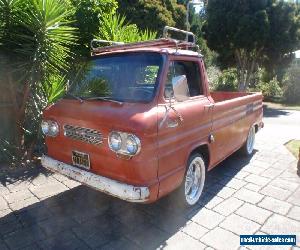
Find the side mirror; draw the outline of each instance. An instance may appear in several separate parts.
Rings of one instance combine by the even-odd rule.
[[[179,76],[173,77],[172,82],[172,83],[174,94],[175,99],[180,102],[186,101],[189,97],[189,90],[187,82],[187,78],[186,75],[181,75]]]

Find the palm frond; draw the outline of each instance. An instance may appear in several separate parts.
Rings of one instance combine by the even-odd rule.
[[[126,20],[125,16],[122,16],[118,14],[109,14],[111,15],[106,15],[102,20],[102,24],[100,28],[99,34],[99,38],[101,39],[113,41],[132,42],[143,41],[148,40],[155,39],[157,33],[146,30],[144,31],[140,31],[136,25],[127,23]]]
[[[66,90],[66,83],[67,81],[65,77],[64,76],[56,75],[52,75],[46,80],[46,84],[44,84],[44,93],[46,96],[47,101],[47,105],[54,103],[56,101],[63,96]]]
[[[32,63],[38,67],[54,73],[56,73],[67,68],[67,60],[70,56],[70,45],[73,45],[77,39],[75,29],[70,26],[70,22],[68,19],[71,13],[70,7],[65,0],[31,0],[34,7],[25,13],[21,14],[20,23],[27,31],[27,34],[13,34],[16,40],[21,42],[22,46],[16,49],[16,52],[25,57],[31,57],[29,63]]]

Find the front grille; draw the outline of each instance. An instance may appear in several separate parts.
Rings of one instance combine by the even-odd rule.
[[[99,131],[93,129],[85,128],[69,125],[64,125],[64,134],[65,136],[75,140],[83,141],[88,143],[98,145],[102,144],[103,140],[103,136],[102,135]]]

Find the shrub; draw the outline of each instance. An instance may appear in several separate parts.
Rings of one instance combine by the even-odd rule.
[[[268,99],[269,98],[277,97],[281,97],[283,93],[278,81],[277,78],[273,78],[271,81],[267,82],[262,81],[257,85],[256,89],[257,91],[261,91],[264,97]]]
[[[210,89],[214,90],[217,85],[218,81],[218,79],[221,75],[222,73],[218,67],[214,66],[209,66],[207,69],[208,80]]]
[[[69,0],[0,0],[0,50],[1,58],[0,75],[10,88],[7,89],[6,94],[10,99],[7,102],[11,103],[11,110],[14,115],[11,124],[13,138],[8,137],[4,140],[0,137],[0,151],[5,153],[5,160],[21,162],[31,158],[35,146],[40,137],[40,124],[42,112],[47,103],[46,96],[54,100],[60,95],[58,90],[61,86],[52,86],[52,75],[57,75],[61,76],[65,74],[71,66],[70,61],[73,56],[72,49],[78,40],[77,31],[72,25],[74,23],[73,16],[73,10]],[[0,92],[3,92],[3,87],[0,85]],[[3,127],[1,123],[0,131]],[[50,96],[46,90],[49,90]]]
[[[227,69],[229,70],[224,70],[220,76],[218,78],[217,83],[214,88],[217,91],[237,91],[238,89],[237,70],[235,69]]]
[[[148,30],[142,31],[138,29],[137,25],[128,23],[127,24],[125,16],[122,16],[118,14],[111,14],[102,19],[102,25],[99,34],[99,38],[101,39],[113,41],[129,42],[133,42],[151,40],[155,39],[157,34],[156,32],[152,32]]]
[[[283,85],[284,85],[283,89],[284,89],[283,93],[284,101],[287,103],[295,104],[296,103],[300,103],[300,68],[299,68],[295,66],[293,67],[291,67],[287,72],[284,78]]]

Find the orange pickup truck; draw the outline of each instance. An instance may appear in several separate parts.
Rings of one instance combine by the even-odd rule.
[[[60,173],[95,189],[131,202],[149,203],[155,201],[176,189],[180,200],[188,206],[196,204],[200,198],[205,183],[206,173],[238,149],[250,156],[253,151],[256,132],[263,127],[262,95],[258,93],[230,92],[210,92],[204,63],[201,54],[193,50],[195,46],[192,33],[186,32],[193,38],[182,41],[166,37],[151,41],[127,44],[114,43],[105,47],[96,47],[101,41],[92,41],[92,59],[83,67],[77,80],[71,84],[65,97],[44,110],[42,130],[46,137],[47,153],[42,158],[42,165],[49,170]]]

